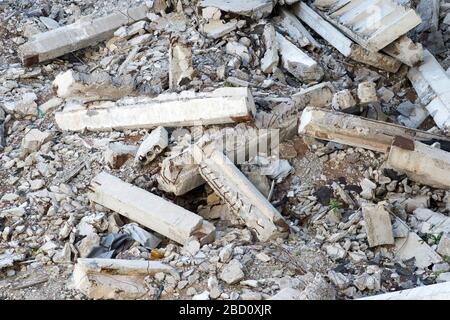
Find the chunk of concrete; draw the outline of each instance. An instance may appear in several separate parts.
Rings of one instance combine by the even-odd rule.
[[[257,20],[268,16],[272,11],[274,7],[274,2],[271,0],[246,0],[248,1],[232,0],[223,1],[219,0],[203,0],[198,4],[202,7],[213,7],[218,8],[222,11],[241,15],[250,17]]]
[[[356,116],[344,113],[329,110],[321,108],[306,107],[302,113],[298,133],[319,139],[327,140],[367,149],[379,152],[387,153],[390,149],[395,136],[400,136],[425,142],[440,141],[447,143],[450,141],[447,137],[429,133],[425,131],[417,130],[389,123]]]
[[[393,236],[392,225],[389,213],[383,205],[364,204],[362,207],[362,211],[365,223],[366,232],[368,241],[370,247],[374,247],[382,245],[390,245],[394,244],[394,240]]]
[[[430,114],[433,118],[438,127],[444,130],[450,130],[450,79],[439,63],[435,58],[428,50],[424,50],[424,60],[422,64],[410,69],[407,75],[421,101]]]
[[[363,63],[391,72],[397,72],[401,65],[401,62],[396,59],[382,53],[370,51],[355,43],[338,30],[304,2],[300,1],[292,6],[292,12],[301,20],[339,51],[343,55],[359,62]]]
[[[439,242],[436,252],[440,254],[443,257],[450,257],[450,233],[447,233],[443,234]]]
[[[181,86],[188,84],[193,78],[194,74],[194,70],[192,64],[192,50],[191,46],[181,42],[177,41],[172,41],[170,46],[169,55],[169,89],[175,90]]]
[[[53,82],[53,89],[60,98],[80,100],[80,101],[85,102],[100,100],[117,100],[125,96],[133,95],[135,92],[135,83],[133,78],[129,77],[111,77],[107,72],[101,71],[93,72],[92,74],[77,72],[71,69],[68,71],[58,74]]]
[[[368,104],[378,102],[377,92],[376,89],[376,84],[373,82],[367,81],[359,84],[358,87],[357,93],[360,104]]]
[[[300,106],[324,107],[328,107],[331,104],[335,90],[334,86],[329,82],[325,82],[318,84],[314,85],[305,89],[301,89],[299,93],[292,95],[294,102]]]
[[[163,127],[158,127],[151,132],[148,136],[146,136],[144,140],[139,147],[136,154],[135,161],[138,164],[142,165],[146,165],[153,161],[168,145],[168,134],[167,130]]]
[[[314,49],[319,49],[322,47],[309,32],[297,18],[295,15],[285,8],[281,8],[279,12],[280,16],[273,18],[274,23],[290,36],[298,46],[303,47],[310,47]]]
[[[426,233],[435,234],[439,234],[441,233],[446,234],[450,233],[450,217],[438,212],[435,212],[429,209],[423,208],[417,208],[414,212],[414,216],[422,223],[426,223],[429,227]]]
[[[410,179],[423,184],[438,188],[442,188],[446,189],[450,188],[450,153],[427,145],[423,143],[406,138],[400,137],[395,137],[389,152],[387,163],[390,167],[407,174]]]
[[[234,284],[238,282],[243,279],[245,275],[243,271],[242,270],[242,266],[241,264],[238,260],[234,259],[224,266],[220,274],[220,279],[224,281],[228,284]]]
[[[199,166],[199,170],[201,175],[229,207],[231,211],[241,218],[251,230],[255,231],[257,238],[261,241],[266,241],[280,237],[285,237],[288,227],[284,219],[281,215],[272,205],[228,158],[211,144],[212,145],[202,147],[194,145],[194,157]]]
[[[221,20],[214,20],[210,21],[206,24],[202,26],[202,31],[205,33],[207,37],[214,39],[218,39],[233,31],[237,28],[237,20],[233,20],[226,23],[225,23]]]
[[[110,143],[104,153],[104,157],[105,161],[111,168],[115,169],[119,169],[126,161],[134,156],[138,150],[137,146],[130,145],[126,145],[121,143]]]
[[[334,110],[344,110],[356,106],[356,102],[353,96],[349,90],[348,89],[344,89],[344,90],[339,91],[334,94],[332,100],[332,106]]]
[[[269,23],[264,27],[263,37],[266,50],[264,56],[261,60],[261,69],[263,72],[268,74],[273,72],[278,65],[279,61],[278,48],[278,44],[277,42],[275,29],[273,25]]]
[[[31,153],[38,151],[42,145],[50,140],[52,136],[50,132],[43,132],[37,129],[31,129],[24,137],[22,140],[21,147],[22,155],[25,156]]]
[[[324,72],[321,66],[314,60],[288,40],[279,33],[277,33],[276,36],[282,63],[283,67],[290,73],[295,77],[301,81],[306,82],[320,81],[324,76]]]
[[[124,99],[116,102],[107,102],[87,108],[82,107],[55,113],[55,119],[58,125],[62,130],[79,131],[87,130],[96,131],[155,128],[159,126],[174,127],[233,123],[247,121],[253,118],[256,111],[252,95],[247,88],[221,88],[211,92],[198,93],[191,91],[185,91],[179,94],[175,93],[161,94],[155,98],[141,97]]]
[[[197,236],[201,243],[210,240],[216,229],[209,222],[205,221],[199,216],[193,213],[167,201],[151,193],[130,184],[126,183],[115,177],[103,171],[92,180],[90,188],[89,199],[149,228],[183,245],[192,236]]]
[[[414,232],[410,232],[406,238],[399,238],[395,239],[395,258],[401,261],[407,260],[415,257],[415,265],[419,268],[426,268],[432,264],[434,264],[442,262],[442,258],[427,244]]]
[[[424,53],[422,44],[418,43],[414,43],[410,38],[404,35],[384,48],[383,49],[384,52],[400,61],[409,66],[412,67],[418,64],[422,61],[424,57]]]
[[[112,37],[115,31],[120,27],[139,20],[145,19],[148,11],[147,6],[143,5],[123,11],[118,11],[103,17],[92,19],[86,19],[80,20],[75,23],[68,25],[35,35],[26,43],[19,47],[18,51],[24,65],[29,66],[56,58],[68,53],[97,44]]]
[[[160,273],[168,274],[176,279],[180,278],[178,272],[170,266],[157,261],[130,260],[112,259],[91,259],[85,258],[78,260],[73,272],[70,287],[81,292],[91,299],[134,299],[141,298],[146,295],[148,289],[143,278]]]
[[[330,7],[327,13],[323,14],[327,19],[348,36],[363,47],[371,51],[376,52],[385,47],[395,40],[421,23],[421,18],[415,11],[399,4],[392,0],[366,0],[363,4],[357,0],[342,1],[336,0]]]

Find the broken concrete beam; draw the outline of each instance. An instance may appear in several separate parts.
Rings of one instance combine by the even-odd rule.
[[[375,205],[366,203],[362,205],[362,212],[365,223],[365,227],[368,241],[370,247],[374,247],[382,245],[390,245],[394,244],[394,240],[393,236],[392,225],[389,212],[385,208],[382,204]]]
[[[308,46],[314,49],[320,49],[321,45],[317,42],[299,20],[289,11],[285,8],[280,8],[280,16],[273,18],[274,22],[296,42],[300,47],[304,47]]]
[[[208,146],[202,147],[195,145],[193,150],[195,159],[199,163],[199,170],[202,176],[216,193],[223,199],[233,213],[237,215],[245,222],[248,227],[256,233],[257,238],[261,241],[266,241],[287,235],[288,226],[282,216],[233,163],[220,151],[213,147],[209,148]]]
[[[364,63],[390,72],[397,72],[401,64],[401,62],[389,56],[379,53],[370,51],[356,44],[344,35],[332,25],[323,18],[305,3],[300,2],[292,6],[292,11],[295,15],[334,47],[342,54],[358,62]]]
[[[418,43],[414,43],[410,38],[405,35],[401,36],[401,37],[384,48],[383,47],[383,52],[384,52],[394,58],[411,67],[416,66],[419,62],[423,61],[423,57],[424,53],[422,44]]]
[[[383,48],[421,23],[421,18],[415,11],[399,4],[392,0],[368,0],[364,1],[358,0],[354,0],[344,1],[337,0],[329,5],[327,12],[322,14],[324,17],[357,43],[368,50],[376,52]]]
[[[111,38],[116,30],[120,27],[145,18],[148,11],[147,6],[144,5],[132,8],[125,11],[118,11],[104,17],[93,19],[84,19],[72,24],[61,27],[31,37],[29,41],[18,48],[18,52],[25,66],[29,66],[56,58],[68,53],[93,45]]]
[[[238,0],[229,0],[225,1],[219,0],[202,0],[199,4],[200,7],[214,7],[219,9],[222,11],[241,15],[250,17],[256,20],[266,17],[271,13],[274,7],[274,2],[271,0],[248,0],[244,1]]]
[[[154,275],[157,273],[163,273],[171,276],[178,280],[180,277],[177,271],[172,267],[157,261],[133,260],[111,259],[99,259],[79,258],[74,268],[70,285],[70,287],[81,292],[91,299],[136,299],[145,296],[148,290],[144,279],[150,275]]]
[[[132,158],[137,153],[138,147],[131,145],[126,145],[121,143],[115,142],[117,143],[110,143],[104,153],[104,157],[105,161],[111,168],[115,169],[119,169],[128,159]]]
[[[63,98],[69,98],[78,100],[85,102],[100,100],[117,100],[125,96],[133,95],[135,88],[135,83],[133,77],[111,77],[107,72],[101,71],[90,74],[77,72],[73,70],[69,70],[56,76],[53,82],[53,89],[57,96]]]
[[[300,106],[325,107],[329,106],[331,103],[335,89],[333,85],[329,82],[324,82],[319,84],[303,89],[302,88],[300,92],[293,95],[292,98],[295,103]]]
[[[410,289],[397,291],[358,299],[359,300],[450,300],[450,282],[441,283],[417,287]]]
[[[213,141],[218,149],[223,151],[232,162],[237,163],[242,163],[257,153],[264,154],[277,152],[278,141],[285,136],[284,132],[288,130],[281,128],[280,131],[263,130],[251,128],[237,128],[228,128],[224,129],[217,133],[210,136],[205,134],[202,138],[206,139],[195,143],[200,143],[203,141]],[[181,153],[164,159],[161,165],[161,171],[158,177],[158,187],[164,191],[173,193],[176,195],[182,195],[205,183],[198,170],[198,163],[194,162],[192,145]]]
[[[200,216],[193,213],[167,201],[162,198],[135,186],[127,183],[105,172],[102,172],[92,180],[90,187],[89,199],[128,218],[141,224],[178,243],[183,244],[192,236],[197,236],[202,243],[205,238],[210,239],[212,234],[203,234],[200,230],[210,229],[209,231],[214,233],[214,229],[202,225],[211,223],[203,220]]]
[[[169,87],[171,90],[175,90],[184,85],[188,84],[193,78],[194,74],[194,70],[192,64],[192,48],[188,45],[175,40],[171,42],[169,53]]]
[[[302,113],[300,121],[298,133],[320,139],[337,142],[355,147],[359,147],[379,152],[387,153],[395,136],[399,136],[424,142],[441,141],[448,143],[450,139],[446,137],[432,134],[427,132],[413,129],[381,121],[374,120],[339,112],[318,108],[306,107]]]
[[[376,83],[370,81],[366,81],[366,82],[359,83],[358,86],[357,93],[360,104],[364,104],[362,105],[379,102],[378,101],[378,100],[376,88]]]
[[[279,62],[278,47],[276,36],[275,28],[272,24],[268,23],[264,29],[263,36],[265,47],[265,53],[261,61],[261,69],[264,73],[269,74],[273,72],[277,67]]]
[[[62,130],[79,131],[87,130],[96,131],[103,131],[129,129],[148,129],[160,126],[175,127],[233,123],[251,120],[255,112],[255,105],[250,91],[246,88],[221,88],[214,91],[198,93],[191,91],[185,91],[179,94],[173,93],[159,95],[155,98],[141,97],[125,99],[114,103],[110,102],[102,103],[90,108],[83,107],[71,110],[65,110],[54,115],[58,125]]]
[[[168,134],[167,130],[163,127],[159,127],[151,131],[149,135],[144,138],[144,140],[139,147],[137,151],[135,159],[135,163],[142,165],[146,165],[153,161],[168,145]]]
[[[408,236],[403,238],[399,238],[395,239],[395,258],[401,261],[407,260],[415,257],[415,265],[419,268],[426,268],[432,264],[434,264],[442,262],[442,258],[427,244],[414,232],[409,232]]]
[[[157,178],[158,184],[158,188],[166,192],[172,193],[177,196],[185,194],[190,191],[204,184],[205,182],[198,170],[198,165],[186,165],[175,167],[171,166],[171,159],[167,158],[162,162],[161,167],[161,171]]]
[[[404,137],[395,137],[389,152],[387,164],[396,170],[407,174],[410,179],[423,184],[438,188],[450,189],[450,153]]]
[[[308,82],[319,81],[323,78],[324,72],[321,66],[314,60],[288,40],[279,33],[277,33],[276,36],[282,63],[283,67],[296,78],[304,82]]]
[[[444,130],[450,130],[450,80],[445,71],[434,57],[428,50],[424,50],[424,60],[422,64],[409,70],[408,77],[423,104],[433,118],[438,127]]]

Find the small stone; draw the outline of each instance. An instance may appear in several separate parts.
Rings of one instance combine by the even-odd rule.
[[[347,89],[336,92],[333,96],[332,101],[332,105],[333,109],[338,110],[344,110],[355,106],[356,102],[351,93],[348,89]]]
[[[34,191],[41,189],[45,185],[45,181],[41,179],[36,179],[38,180],[34,180],[30,181],[30,188],[33,192]]]
[[[332,245],[327,245],[325,248],[325,249],[327,253],[331,258],[335,260],[337,259],[341,259],[345,257],[347,252],[346,251],[346,250],[342,248],[339,244],[334,244]]]
[[[256,255],[256,258],[263,262],[269,262],[271,259],[268,255],[262,252]]]
[[[236,283],[244,278],[244,273],[242,270],[242,266],[241,264],[238,260],[234,259],[224,266],[220,275],[220,279],[224,281],[228,284],[232,284]]]
[[[445,256],[450,257],[450,234],[443,234],[440,240],[436,251],[442,256],[445,257]]]
[[[193,296],[192,300],[210,300],[209,293],[208,291],[204,291],[203,293],[199,294]]]
[[[374,82],[366,81],[368,82],[363,82],[358,85],[357,93],[359,98],[360,104],[365,104],[374,103],[378,101],[376,89],[376,85]]]
[[[450,281],[450,272],[444,272],[446,273],[442,273],[436,278],[436,282],[439,283],[446,282]]]
[[[219,256],[220,262],[225,263],[227,263],[231,259],[233,251],[233,246],[230,244],[222,248],[220,252],[219,251]]]
[[[86,258],[92,250],[94,247],[99,246],[100,242],[100,237],[96,234],[94,233],[87,236],[81,240],[78,246],[78,250],[81,258]]]

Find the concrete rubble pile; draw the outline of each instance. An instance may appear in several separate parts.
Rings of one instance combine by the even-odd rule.
[[[401,1],[274,0],[226,1],[207,0],[103,1],[102,7],[90,2],[0,0],[0,235],[0,299],[162,299],[213,300],[450,299],[450,5],[439,0]]]

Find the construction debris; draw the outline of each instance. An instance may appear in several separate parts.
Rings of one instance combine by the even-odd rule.
[[[96,130],[103,131],[108,130],[139,129],[154,128],[160,126],[170,127],[217,124],[235,123],[252,119],[255,112],[254,102],[250,92],[245,88],[222,88],[209,93],[198,93],[186,91],[179,94],[163,94],[153,99],[143,97],[120,100],[115,103],[101,103],[90,108],[82,107],[63,111],[55,114],[55,119],[59,127],[63,130],[77,131],[90,130]]]
[[[318,81],[321,80],[324,75],[323,69],[321,67],[318,63],[284,37],[277,32],[276,37],[279,48],[282,63],[283,67],[299,80],[306,82]]]
[[[278,47],[276,36],[275,28],[271,24],[267,24],[264,29],[263,37],[265,43],[266,51],[263,58],[261,60],[261,70],[266,73],[272,73],[277,67],[279,62]]]
[[[391,72],[397,72],[401,64],[398,60],[377,52],[372,52],[356,44],[340,32],[305,3],[299,2],[292,7],[292,9],[294,14],[329,43],[345,56],[359,62],[365,63],[378,68]]]
[[[110,143],[104,153],[104,157],[105,161],[111,168],[118,169],[129,159],[134,157],[134,156],[139,149],[135,146],[131,145],[127,145],[120,143]]]
[[[107,72],[95,72],[91,74],[77,72],[72,70],[69,70],[58,75],[53,82],[53,88],[59,98],[69,98],[85,102],[104,100],[117,100],[125,96],[133,95],[135,88],[134,80],[130,77],[111,77]]]
[[[424,50],[424,60],[422,64],[409,70],[408,77],[423,104],[433,118],[435,122],[441,129],[450,130],[450,79],[444,70],[428,50]]]
[[[159,127],[151,131],[149,135],[144,138],[144,140],[137,151],[135,159],[135,162],[141,165],[145,165],[151,163],[168,145],[168,133],[165,128]]]
[[[427,244],[414,232],[409,232],[407,236],[398,238],[395,241],[395,256],[397,260],[403,261],[414,258],[414,264],[419,268],[425,268],[433,264],[436,264],[442,262],[442,258]]]
[[[77,264],[75,265],[72,277],[72,284],[73,288],[80,291],[92,299],[135,299],[144,297],[147,294],[148,288],[145,284],[144,279],[149,276],[154,276],[159,273],[168,274],[176,279],[180,277],[175,269],[169,266],[157,261],[128,260],[112,259],[88,259],[78,259]]]
[[[449,154],[450,150],[448,98],[450,5],[434,0],[403,1],[389,0],[248,0],[140,0],[132,4],[126,0],[80,1],[0,1],[0,190],[0,299],[31,299],[258,300],[281,299],[310,300],[358,299],[386,293],[388,297],[436,297],[433,285],[450,282],[450,218]],[[404,293],[392,293],[401,289],[412,289]]]
[[[409,178],[417,182],[429,185],[438,188],[450,189],[450,153],[404,137],[395,137],[389,152],[387,164],[393,168],[399,171],[407,174]]]
[[[169,63],[170,67],[169,72],[169,88],[174,90],[190,82],[193,78],[194,70],[192,66],[192,50],[190,46],[186,44],[174,40],[171,44],[169,52]]]
[[[209,222],[205,221],[200,217],[151,193],[124,182],[117,178],[104,172],[96,176],[93,180],[90,187],[91,191],[89,195],[90,200],[100,204],[169,238],[181,244],[186,243],[191,236],[197,236],[201,242],[208,242],[212,240],[214,236],[215,228]]]
[[[373,82],[363,82],[358,85],[358,97],[360,104],[368,104],[377,102],[378,100],[376,89],[376,84]]]
[[[392,230],[392,226],[389,213],[381,204],[376,205],[368,204],[364,204],[362,207],[362,211],[365,223],[365,227],[366,229],[369,246],[372,247],[383,245],[390,245],[394,244],[394,240]]]
[[[214,7],[220,9],[221,11],[235,13],[240,15],[252,17],[254,19],[259,19],[267,16],[272,12],[274,5],[273,0],[247,0],[249,1],[231,0],[224,1],[216,0],[203,0],[199,2],[201,7]]]
[[[319,8],[325,11],[324,16],[349,37],[365,48],[375,52],[385,47],[395,40],[421,23],[419,15],[413,10],[405,7],[392,0],[385,0],[379,1],[373,0],[362,3],[358,0],[340,1],[336,0],[334,1],[327,1],[326,6],[322,4]],[[372,10],[366,8],[377,8]]]
[[[256,188],[234,165],[222,152],[215,149],[205,147],[203,151],[199,146],[194,146],[194,157],[199,164],[199,169],[202,176],[214,190],[228,205],[233,212],[245,221],[247,227],[255,231],[257,238],[262,241],[285,236],[287,229],[287,225],[284,219],[279,213]]]
[[[356,147],[360,147],[379,152],[387,153],[391,146],[395,136],[400,136],[406,138],[424,142],[436,142],[441,141],[444,143],[450,141],[444,136],[438,136],[427,132],[404,127],[390,123],[369,119],[347,114],[333,111],[329,111],[322,108],[318,108],[306,107],[302,113],[299,128],[299,133],[304,135],[345,144]]]
[[[69,25],[38,34],[31,38],[30,41],[19,47],[19,53],[24,65],[29,66],[56,58],[68,53],[90,46],[94,45],[110,38],[119,27],[126,25],[139,20],[145,19],[148,11],[147,6],[138,6],[140,7],[131,8],[125,12],[120,11],[101,18],[93,19],[85,19]]]

